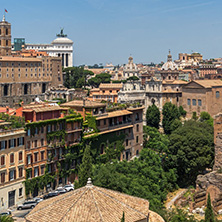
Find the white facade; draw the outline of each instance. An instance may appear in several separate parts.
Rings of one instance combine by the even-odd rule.
[[[123,69],[123,78],[126,79],[130,77],[136,76],[139,77],[138,69],[136,64],[134,63],[133,62],[133,57],[130,56],[128,60],[128,64],[125,65]]]
[[[66,37],[68,36],[63,34],[63,30],[61,30],[61,33],[56,36],[58,37],[54,40],[53,40],[51,44],[28,44],[30,43],[25,44],[25,48],[29,50],[32,49],[40,51],[44,51],[48,53],[50,55],[48,56],[58,57],[62,57],[62,66],[66,68],[67,67],[73,67],[73,41]]]

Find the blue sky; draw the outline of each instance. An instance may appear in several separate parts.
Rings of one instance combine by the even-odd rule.
[[[136,63],[145,63],[165,61],[170,48],[174,59],[178,58],[178,52],[184,52],[191,53],[191,51],[203,53],[204,58],[222,57],[222,0],[115,0],[23,0],[0,0],[0,16],[2,17],[5,8],[8,10],[7,19],[12,25],[12,37],[24,37],[27,43],[49,43],[55,38],[55,34],[59,32],[60,27],[64,27],[64,31],[74,42],[74,65],[112,62],[114,64],[121,64],[126,63],[131,53]]]

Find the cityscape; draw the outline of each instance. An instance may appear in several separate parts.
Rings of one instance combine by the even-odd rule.
[[[107,37],[104,26],[104,38],[101,42],[101,47],[94,51],[95,57],[82,46],[71,34],[73,30],[61,26],[55,16],[55,23],[57,28],[50,42],[48,33],[53,31],[54,27],[49,25],[49,30],[45,30],[45,41],[42,35],[31,37],[31,28],[24,26],[14,28],[15,18],[10,12],[11,6],[0,11],[0,172],[0,222],[17,222],[99,222],[213,222],[222,221],[222,58],[219,46],[214,56],[197,45],[197,50],[190,50],[184,41],[180,51],[172,45],[159,55],[159,49],[153,53],[153,59],[145,59],[141,47],[134,51],[135,43],[140,41],[138,37],[132,45],[132,55],[130,45],[123,53],[120,45],[112,46],[116,40],[113,36]],[[164,9],[160,8],[161,13],[170,13],[175,14],[179,11],[193,13],[193,8],[198,8],[201,12],[216,6],[213,1],[204,2],[196,1],[189,5],[177,4],[173,7]],[[107,10],[104,5],[109,5],[110,18],[120,10],[114,11],[109,1],[87,1],[82,3],[75,1],[77,9],[82,4],[89,4],[94,12]],[[135,6],[133,18],[141,20],[143,11],[141,8],[141,18],[136,17],[137,7],[148,3],[138,0],[137,6],[130,0],[129,5]],[[108,40],[116,54],[111,50],[109,57],[103,43]],[[153,11],[163,0],[148,0]],[[47,17],[42,28],[52,19]],[[89,35],[85,46],[87,47],[91,39]],[[67,18],[58,16],[63,23]],[[96,34],[92,32],[92,43]],[[128,14],[128,9],[122,13]],[[85,40],[80,36],[79,41]],[[100,53],[103,48],[104,56]],[[171,19],[171,14],[166,19]]]

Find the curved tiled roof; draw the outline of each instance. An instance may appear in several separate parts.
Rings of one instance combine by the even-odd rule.
[[[124,211],[125,217],[125,221],[129,222],[133,222],[147,220],[149,212],[149,204],[148,200],[143,199],[136,197],[130,196],[125,194],[91,185],[87,185],[74,191],[45,200],[39,203],[26,217],[27,222],[72,222],[104,222],[102,221],[111,222],[120,222]],[[154,213],[150,214],[150,218],[159,218],[159,215]],[[160,220],[155,220],[155,222],[163,222]],[[149,221],[153,221],[153,219]]]

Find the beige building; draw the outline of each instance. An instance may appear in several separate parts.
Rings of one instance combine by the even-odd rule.
[[[222,104],[221,100],[222,92],[222,81],[220,80],[195,80],[193,81],[192,81],[182,88],[182,104],[183,108],[187,111],[187,116],[190,117],[192,116],[193,112],[196,112],[198,116],[200,113],[204,111],[208,112],[211,116],[215,115],[220,112],[222,112]]]
[[[115,191],[99,187],[93,185],[90,178],[89,178],[86,186],[78,189],[70,193],[63,194],[56,197],[45,200],[39,203],[25,218],[27,222],[66,222],[99,222],[97,221],[106,222],[120,222],[124,211],[125,217],[125,221],[130,222],[164,222],[163,218],[154,212],[149,210],[149,201],[141,198],[135,197]]]
[[[25,153],[24,140],[25,132],[23,128],[19,129],[10,129],[10,123],[2,122],[0,124],[1,128],[0,133],[0,188],[0,211],[3,211],[8,208],[18,204],[24,201],[25,197],[25,190],[23,182],[25,179]],[[4,127],[8,127],[8,130],[4,130]]]
[[[8,105],[12,107],[16,104],[18,104],[22,99],[24,103],[29,103],[33,101],[37,95],[40,99],[44,100],[44,92],[51,86],[58,86],[59,84],[63,84],[62,67],[61,58],[57,57],[44,56],[28,57],[24,57],[21,55],[12,55],[11,50],[11,24],[9,23],[3,18],[2,22],[0,22],[0,86],[0,104],[4,106]]]

